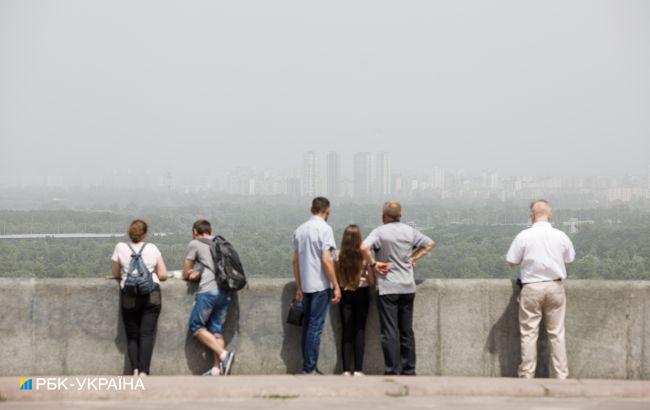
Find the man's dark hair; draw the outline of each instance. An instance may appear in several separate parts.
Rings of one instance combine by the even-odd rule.
[[[317,197],[313,199],[311,211],[315,214],[319,214],[325,212],[326,210],[330,208],[330,202],[327,198],[323,197]]]
[[[193,229],[199,234],[197,235],[211,234],[212,230],[210,222],[204,219],[201,219],[196,221],[193,225]]]

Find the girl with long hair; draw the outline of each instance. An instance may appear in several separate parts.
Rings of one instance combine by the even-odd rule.
[[[342,337],[342,359],[344,375],[362,375],[365,339],[365,329],[369,305],[369,285],[374,285],[375,279],[370,267],[365,263],[361,250],[362,238],[360,228],[353,224],[346,227],[342,238],[340,250],[337,254],[335,264],[337,276],[342,292],[340,307],[343,328]],[[351,358],[353,356],[354,370],[352,374]]]

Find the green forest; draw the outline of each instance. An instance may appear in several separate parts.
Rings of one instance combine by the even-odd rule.
[[[147,239],[159,247],[169,269],[180,269],[188,242],[191,238],[191,224],[198,218],[207,218],[212,222],[216,232],[228,238],[238,250],[248,275],[262,277],[291,277],[291,236],[294,229],[310,215],[303,205],[255,204],[224,204],[212,207],[174,207],[102,211],[64,210],[0,211],[0,234],[59,233],[106,233],[125,232],[132,218],[142,218],[149,223],[150,233],[166,233],[162,236],[151,236]],[[507,267],[504,256],[512,239],[527,223],[527,209],[502,207],[463,208],[413,204],[406,207],[404,220],[420,228],[437,242],[436,250],[418,264],[416,276],[420,278],[515,278],[518,272]],[[650,278],[650,214],[645,210],[617,207],[604,209],[558,210],[554,217],[556,226],[570,233],[565,222],[572,218],[590,223],[579,224],[576,232],[570,234],[577,252],[577,261],[569,267],[569,277],[581,279],[593,278],[625,280]],[[25,277],[100,277],[109,275],[111,254],[118,238],[65,239],[47,238],[43,239],[0,239],[0,276]],[[333,207],[330,222],[338,239],[347,223],[358,223],[365,235],[380,222],[378,206],[348,204],[340,207]]]

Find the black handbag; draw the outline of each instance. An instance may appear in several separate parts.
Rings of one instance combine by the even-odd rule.
[[[301,303],[299,303],[294,300],[291,304],[288,314],[287,323],[293,325],[298,326],[302,326],[303,321],[304,317],[304,305]]]

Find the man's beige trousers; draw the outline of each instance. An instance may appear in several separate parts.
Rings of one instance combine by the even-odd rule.
[[[521,340],[521,349],[522,361],[518,369],[518,377],[530,378],[534,377],[537,363],[537,342],[539,333],[540,323],[543,317],[550,344],[551,362],[554,376],[560,379],[568,378],[568,368],[565,341],[565,328],[564,323],[565,319],[566,303],[565,291],[563,281],[544,282],[527,284],[523,286],[519,299],[519,316]]]

